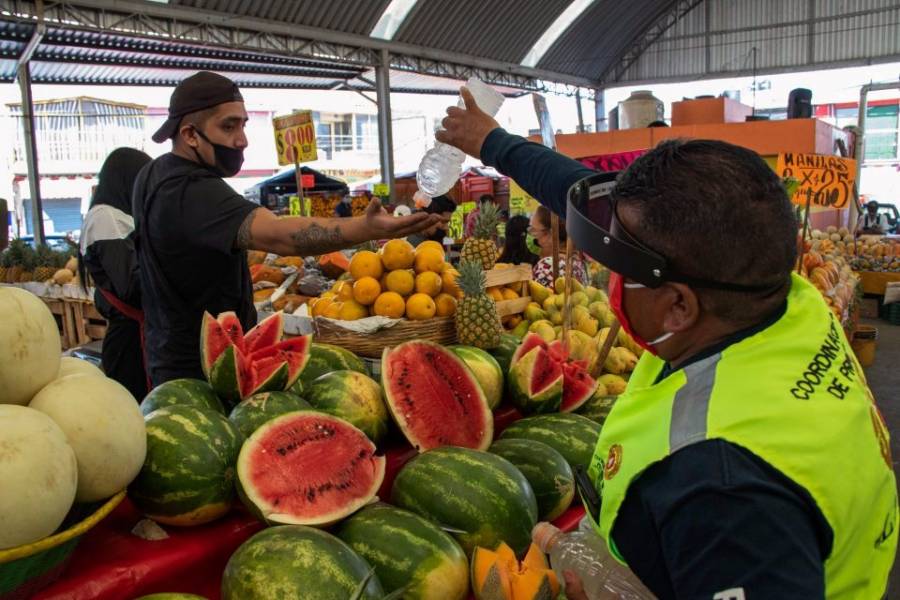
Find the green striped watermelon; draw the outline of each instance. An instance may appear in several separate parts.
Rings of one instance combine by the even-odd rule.
[[[381,600],[384,595],[380,582],[372,573],[372,567],[346,544],[333,535],[310,527],[292,525],[268,528],[256,534],[241,545],[228,561],[222,579],[222,600],[349,600],[354,597],[363,600]]]
[[[392,503],[454,530],[453,534],[469,555],[476,546],[494,548],[501,542],[505,542],[518,554],[523,556],[530,544],[532,529],[536,523],[538,514],[535,496],[528,481],[517,468],[501,456],[466,448],[445,446],[424,453],[414,458],[403,467],[396,477],[392,492]]]
[[[551,447],[541,442],[522,439],[509,438],[498,440],[492,445],[489,451],[506,459],[519,469],[528,481],[534,491],[538,506],[540,521],[553,521],[569,508],[575,494],[575,482],[572,470],[565,458]]]
[[[602,426],[610,412],[618,396],[614,395],[599,394],[595,393],[589,400],[576,411],[576,413],[584,416],[596,422]]]
[[[472,371],[486,397],[490,410],[496,408],[500,403],[503,397],[504,381],[503,371],[495,358],[484,350],[472,346],[456,345],[449,348],[466,363],[467,367]]]
[[[245,438],[249,437],[255,430],[268,421],[283,414],[300,410],[311,410],[311,406],[300,397],[288,392],[266,392],[256,394],[240,402],[231,412],[228,418],[238,429]]]
[[[555,413],[524,418],[513,423],[502,432],[501,439],[517,438],[541,442],[553,448],[563,456],[574,471],[577,466],[588,467],[599,436],[600,425],[582,415]]]
[[[496,359],[503,373],[508,373],[511,365],[512,358],[519,346],[521,342],[519,338],[511,334],[505,333],[501,335],[501,341],[499,346],[489,351],[492,356]]]
[[[406,587],[403,597],[410,600],[464,600],[467,596],[469,581],[466,556],[456,541],[433,523],[411,512],[385,504],[376,504],[363,509],[345,521],[336,534],[373,566],[380,581],[388,593]]]
[[[176,405],[156,410],[145,417],[147,436],[147,455],[141,471],[129,487],[129,495],[137,507],[149,517],[159,522],[172,525],[196,525],[217,519],[230,511],[234,498],[235,465],[244,439],[236,427],[223,415],[207,409]]]
[[[315,380],[325,374],[340,370],[350,370],[369,375],[364,362],[352,352],[338,346],[313,342],[309,351],[309,358],[299,380],[305,389]]]
[[[185,405],[209,409],[224,414],[225,410],[220,400],[210,385],[206,381],[185,378],[168,381],[154,388],[141,402],[140,409],[145,416],[162,407],[176,405]]]
[[[349,370],[339,370],[321,376],[308,386],[305,396],[312,407],[322,412],[344,419],[362,431],[376,444],[384,438],[388,430],[389,415],[383,400],[381,385],[362,373]]]

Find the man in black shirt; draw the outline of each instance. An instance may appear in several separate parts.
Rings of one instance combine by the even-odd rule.
[[[221,178],[237,175],[243,162],[243,152],[248,144],[244,129],[248,118],[240,91],[231,80],[210,72],[199,72],[179,83],[171,96],[168,119],[152,138],[159,143],[172,140],[172,151],[154,160],[141,171],[134,188],[134,211],[143,306],[145,314],[145,339],[148,370],[153,386],[180,377],[202,378],[199,355],[200,324],[204,310],[216,315],[227,310],[236,312],[246,330],[257,322],[246,255],[248,248],[284,255],[316,255],[350,247],[366,241],[399,237],[433,228],[441,221],[433,215],[418,214],[403,218],[389,217],[377,202],[372,202],[364,216],[347,218],[279,217],[242,197]]]

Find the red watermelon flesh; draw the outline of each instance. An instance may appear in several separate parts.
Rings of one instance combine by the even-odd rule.
[[[283,313],[279,311],[273,314],[260,322],[248,332],[244,337],[244,342],[245,352],[251,354],[259,350],[273,345],[277,343],[281,340],[283,333]]]
[[[535,347],[548,348],[547,344],[537,333],[528,333],[520,344],[516,351],[513,355],[510,362],[511,365],[517,362],[526,354]]]
[[[548,350],[542,349],[537,354],[531,375],[531,379],[529,387],[529,392],[532,397],[535,397],[542,393],[545,389],[554,385],[560,377],[564,376],[564,365],[554,359]]]
[[[255,394],[270,391],[284,391],[288,375],[288,366],[286,362],[273,357],[250,362],[245,378],[241,380],[241,398],[243,399]]]
[[[216,361],[228,347],[232,345],[232,341],[219,322],[211,315],[205,311],[201,327],[200,351],[201,353],[201,368],[208,379],[211,370]]]
[[[217,320],[222,327],[228,337],[237,348],[245,353],[243,327],[235,312],[229,311],[218,315]]]
[[[560,363],[563,363],[567,361],[569,356],[568,351],[561,340],[556,340],[547,346],[548,351],[552,359]]]
[[[382,382],[388,407],[394,419],[410,443],[420,452],[447,445],[486,450],[493,439],[493,417],[481,388],[463,361],[443,346],[429,342],[418,340],[404,343],[392,349],[385,349],[382,359]]]
[[[587,372],[585,361],[572,361],[562,365],[564,378],[563,383],[563,395],[560,407],[560,412],[571,412],[582,406],[594,393],[598,385],[597,381]]]
[[[327,526],[353,513],[373,499],[383,480],[385,472],[385,457],[375,455],[375,445],[359,430],[341,419],[309,410],[285,414],[270,421],[255,431],[244,444],[237,463],[238,489],[241,498],[251,511],[267,523]]]
[[[274,358],[279,361],[287,363],[288,369],[287,380],[285,389],[289,388],[298,380],[310,357],[310,348],[312,341],[312,335],[305,335],[291,338],[258,350],[251,355],[251,361],[256,361],[266,358]]]

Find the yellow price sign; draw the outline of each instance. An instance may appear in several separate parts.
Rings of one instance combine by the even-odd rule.
[[[299,111],[290,115],[272,118],[275,138],[275,144],[280,166],[317,160],[317,150],[315,128],[311,111]]]
[[[856,160],[827,155],[783,153],[778,155],[776,173],[782,178],[791,178],[796,181],[791,200],[794,204],[802,206],[808,205],[813,209],[841,209],[846,207],[852,197],[856,176]]]
[[[299,196],[295,195],[291,195],[289,199],[289,214],[292,216],[301,216],[301,204]]]
[[[525,215],[533,213],[537,208],[538,202],[531,196],[512,179],[509,179],[509,203],[511,216],[518,215]]]
[[[385,183],[377,183],[379,184],[374,184],[373,189],[373,195],[380,197],[385,198],[389,196],[389,186]]]

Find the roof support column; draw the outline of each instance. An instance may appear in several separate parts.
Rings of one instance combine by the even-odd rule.
[[[607,131],[608,129],[607,114],[605,106],[605,92],[603,88],[595,88],[595,132]]]
[[[36,134],[34,124],[34,111],[31,84],[30,64],[26,61],[20,64],[17,71],[17,75],[22,99],[22,113],[24,136],[24,145],[32,210],[34,240],[36,244],[43,244],[45,240],[43,224],[43,214],[36,142]]]
[[[580,89],[579,87],[576,91],[575,96],[577,111],[578,124],[577,133],[585,133],[585,128],[582,107]]]
[[[393,198],[394,184],[394,172],[391,111],[390,100],[390,83],[389,79],[390,65],[390,54],[385,48],[380,51],[381,57],[380,64],[375,68],[376,80],[376,88],[378,111],[378,130],[381,176],[382,182],[388,186],[389,192],[389,197]]]

